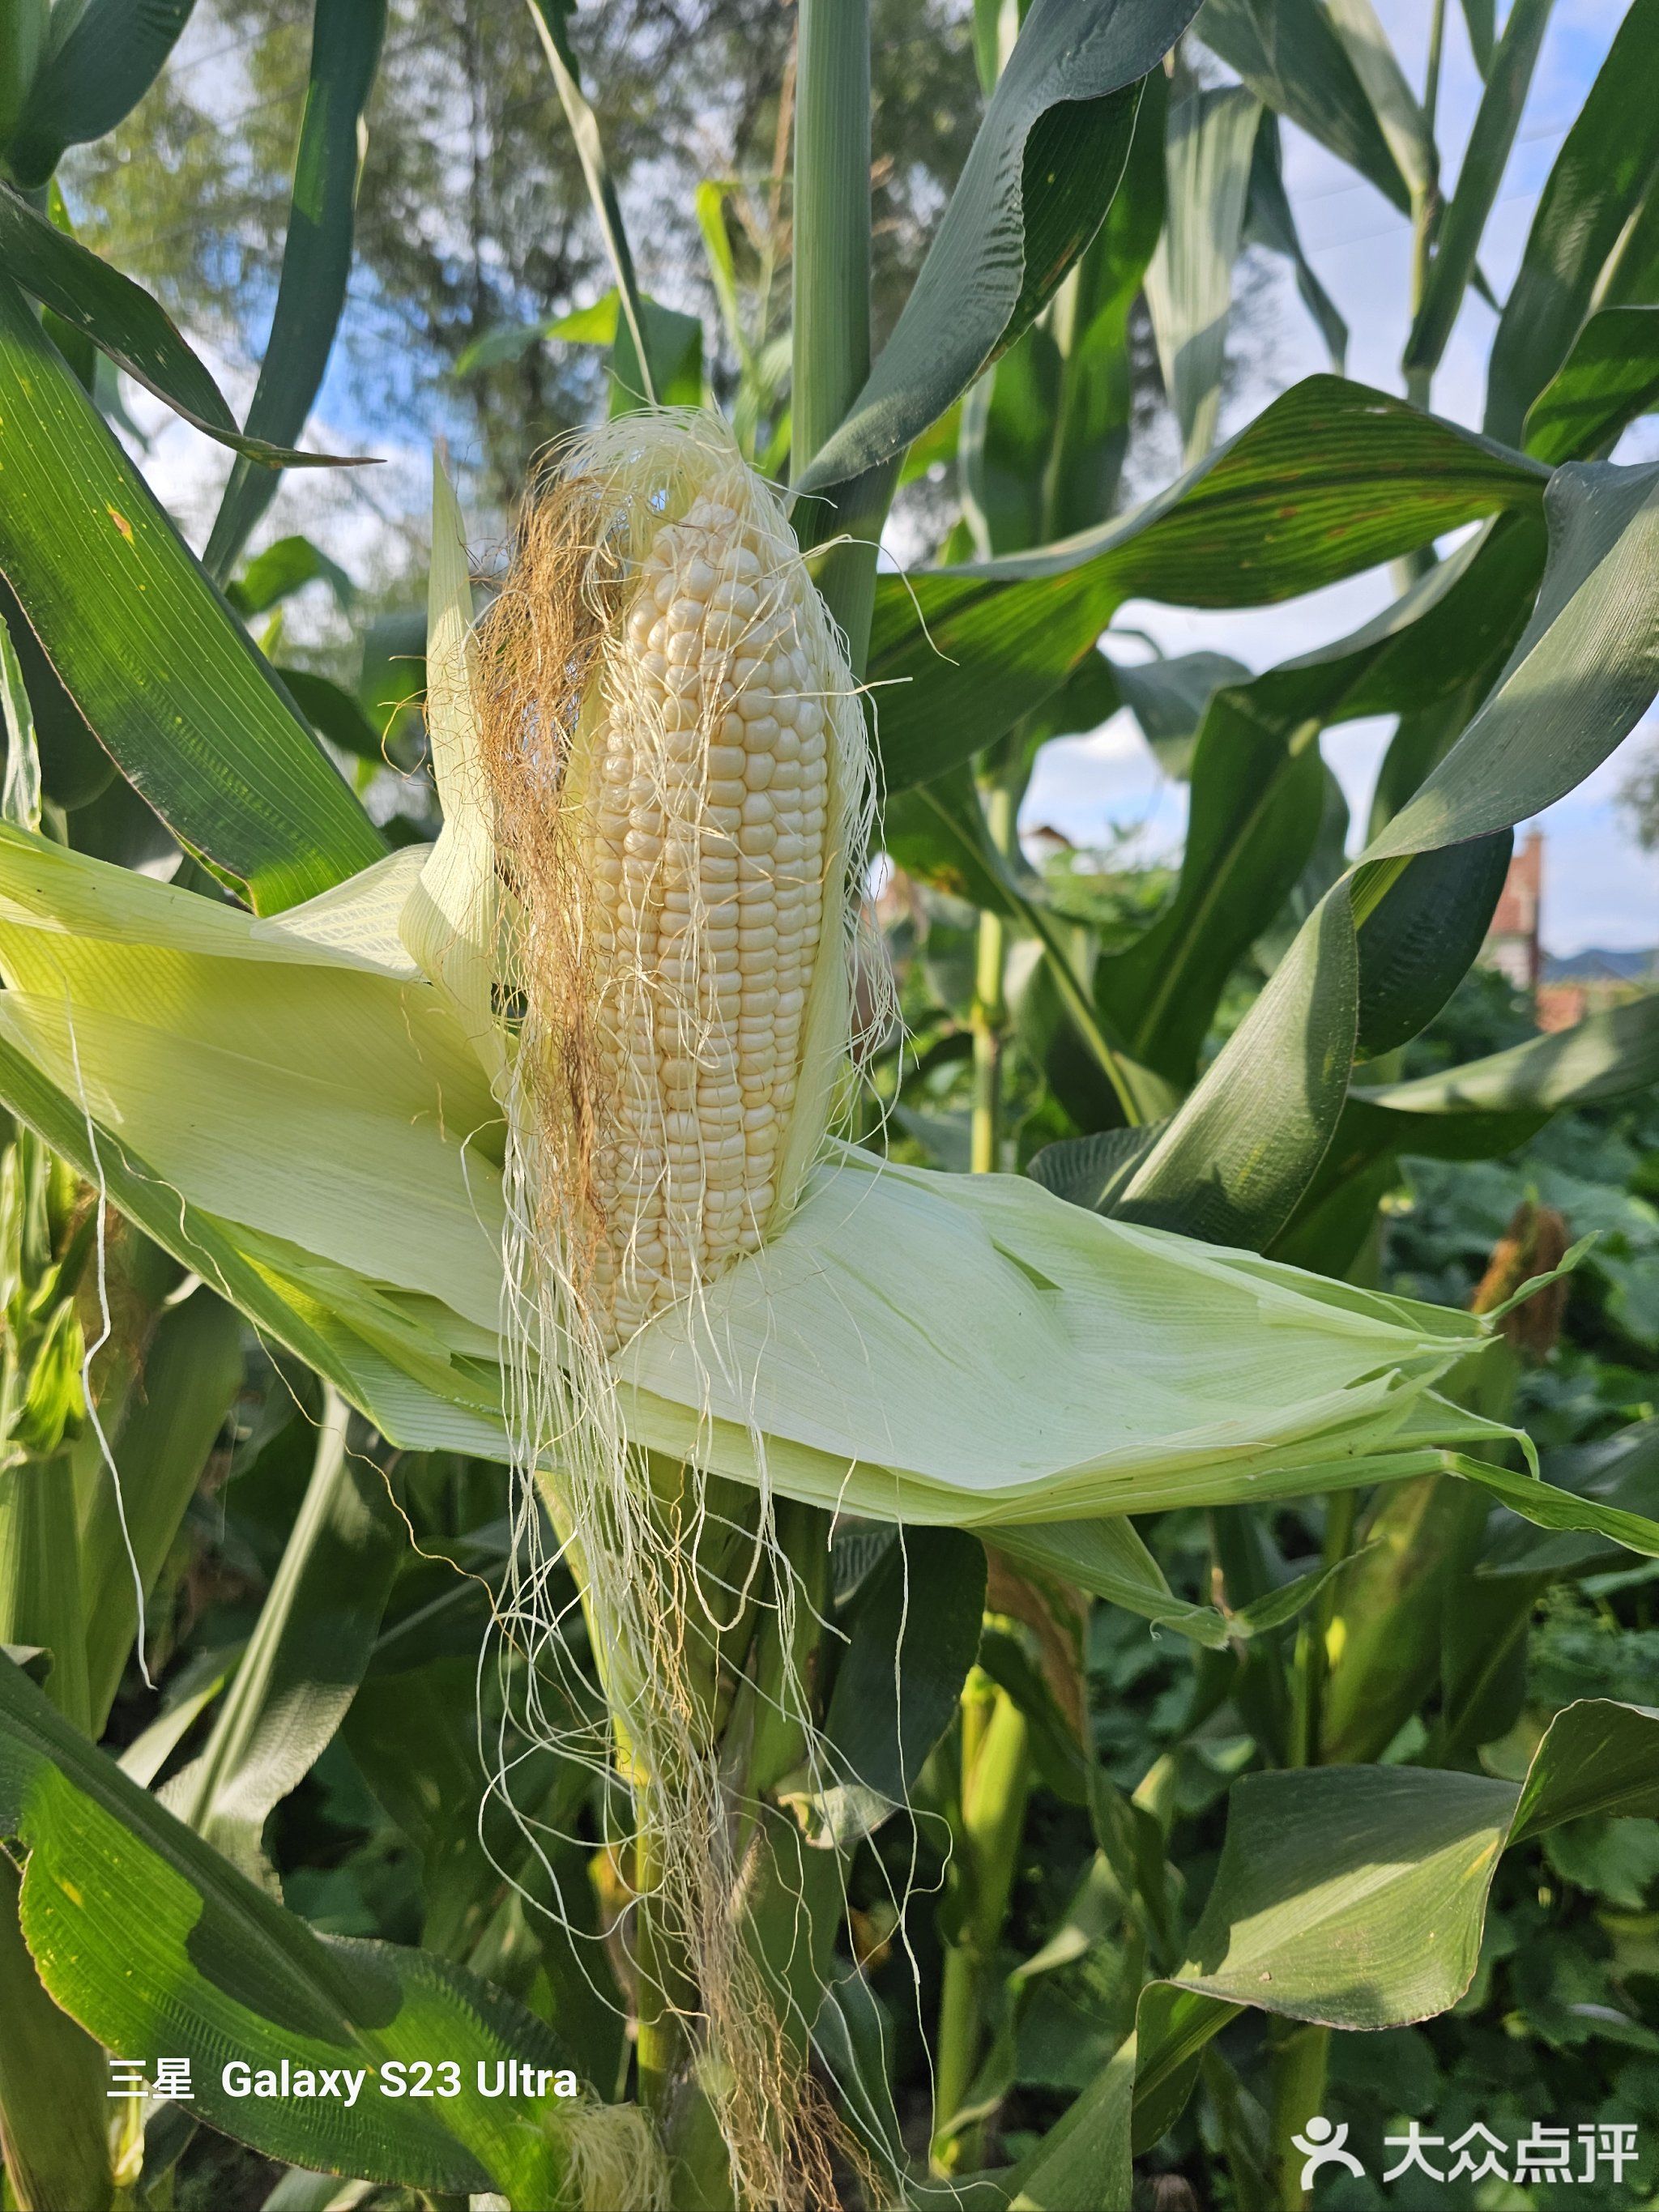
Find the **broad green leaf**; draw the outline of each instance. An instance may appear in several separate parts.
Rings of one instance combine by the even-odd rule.
[[[1168,89],[1161,70],[1144,80],[1126,167],[1099,229],[1056,295],[1050,318],[1061,355],[1058,408],[1051,458],[1043,475],[1047,509],[1041,537],[1057,537],[1092,526],[1111,514],[1118,503],[1122,465],[1128,441],[1133,396],[1128,326],[1163,222],[1165,182],[1164,145]]]
[[[1325,774],[1318,744],[1318,718],[1257,712],[1254,686],[1228,687],[1211,701],[1192,759],[1189,821],[1176,890],[1164,913],[1126,951],[1101,957],[1094,975],[1097,1003],[1133,1056],[1177,1085],[1189,1084],[1224,985],[1251,943],[1270,927],[1301,875],[1318,835],[1325,804]]]
[[[1219,1999],[1352,2029],[1376,2029],[1448,2010],[1474,1973],[1487,1888],[1518,1800],[1516,1785],[1477,1776],[1396,1767],[1327,1768],[1243,1777],[1231,1794],[1226,1843],[1206,1913],[1189,1941],[1188,1959],[1175,1978],[1182,1986]]]
[[[1237,73],[1265,104],[1298,125],[1369,180],[1403,212],[1410,209],[1411,190],[1358,76],[1351,55],[1319,0],[1206,0],[1194,27],[1198,36]]]
[[[296,153],[291,207],[275,310],[246,422],[249,434],[290,447],[301,433],[324,378],[345,299],[351,264],[357,185],[366,139],[364,117],[377,70],[386,21],[386,0],[315,0],[309,79]],[[205,568],[221,582],[228,575],[253,529],[276,495],[280,478],[239,459],[225,489],[204,556]]]
[[[1418,710],[1449,695],[1504,655],[1521,628],[1541,562],[1543,533],[1516,524],[1464,544],[1359,631],[1253,679],[1220,684],[1209,696],[1189,769],[1194,792],[1179,881],[1168,909],[1130,946],[1098,962],[1096,997],[1132,1055],[1180,1085],[1188,1084],[1227,978],[1297,884],[1320,834],[1328,791],[1316,744],[1319,729],[1371,714]],[[1362,939],[1362,1036],[1386,1007],[1399,1021],[1421,1012],[1401,1035],[1413,1035],[1446,996],[1437,963],[1449,943],[1460,976],[1478,948],[1498,884],[1460,859],[1450,872],[1413,866]],[[1203,658],[1117,672],[1117,687],[1133,707],[1136,689],[1181,689],[1206,665]],[[1419,898],[1431,942],[1422,947],[1402,925],[1406,901]],[[1442,926],[1462,903],[1474,920],[1472,945]],[[1331,866],[1311,890],[1305,913],[1341,870],[1340,841]]]
[[[1431,372],[1440,362],[1474,270],[1480,242],[1509,159],[1553,0],[1515,0],[1486,76],[1485,88],[1460,167],[1456,185],[1439,225],[1432,258],[1402,360],[1407,371]],[[1337,0],[1341,6],[1354,6],[1358,0]]]
[[[1563,1107],[1622,1097],[1659,1081],[1659,994],[1650,994],[1590,1014],[1566,1030],[1546,1033],[1492,1055],[1420,1078],[1375,1086],[1356,1085],[1352,1097],[1374,1109],[1413,1116],[1414,1121],[1555,1112]]]
[[[1121,2049],[1031,2153],[999,2182],[1009,2189],[1008,2212],[1066,2212],[1084,2203],[1113,2205],[1129,2203],[1132,2186],[1131,2122],[1136,2085],[1136,2051],[1133,2039]]]
[[[1066,1202],[1106,1212],[1160,1134],[1160,1124],[1114,1128],[1050,1143],[1033,1156],[1026,1172]]]
[[[12,173],[27,187],[44,184],[69,146],[90,143],[108,134],[127,116],[159,74],[191,13],[194,0],[86,0],[79,6],[59,2],[53,9],[46,48],[32,82],[21,126],[6,151]]]
[[[901,1529],[878,1566],[866,1577],[842,1625],[849,1640],[842,1655],[823,1724],[823,1769],[780,1784],[780,1796],[811,1811],[823,1839],[847,1850],[904,1803],[929,1753],[956,1716],[965,1679],[978,1651],[986,1589],[986,1554],[977,1538],[951,1528]]]
[[[1093,677],[1097,689],[1092,715],[1075,724],[1081,730],[1104,721],[1121,704],[1132,712],[1144,737],[1165,773],[1182,781],[1189,778],[1197,735],[1212,698],[1227,684],[1250,682],[1250,670],[1226,654],[1201,650],[1193,653],[1136,664],[1109,659],[1104,670],[1097,672],[1086,659],[1069,680],[1060,701],[1070,697],[1073,688]]]
[[[367,1666],[408,1530],[392,1504],[381,1470],[348,1443],[348,1409],[330,1392],[319,1437],[313,1474],[246,1648],[201,1753],[168,1782],[161,1796],[170,1810],[245,1873],[276,1894],[276,1883],[264,1857],[263,1832],[267,1815],[304,1778],[333,1738]]]
[[[1564,364],[1596,299],[1602,274],[1629,223],[1659,180],[1659,109],[1650,94],[1659,48],[1659,0],[1632,0],[1601,68],[1561,148],[1540,199],[1520,266],[1500,319],[1490,359],[1485,426],[1489,434],[1518,442],[1528,409]]]
[[[1304,249],[1283,179],[1281,141],[1277,113],[1264,108],[1255,137],[1243,229],[1243,242],[1280,254],[1291,263],[1300,297],[1324,340],[1334,373],[1341,375],[1345,365],[1348,333],[1346,323],[1318,277]]]
[[[8,490],[0,508],[0,566],[80,712],[135,786],[183,842],[246,883],[259,911],[290,905],[370,864],[383,849],[380,838],[118,446],[14,288],[0,278],[0,461]]]
[[[1600,765],[1640,718],[1659,686],[1659,647],[1645,604],[1659,551],[1659,464],[1622,470],[1607,464],[1571,464],[1556,471],[1545,495],[1551,551],[1535,609],[1494,691],[1454,747],[1367,849],[1364,860],[1396,857],[1487,835],[1542,811]]]
[[[1523,1841],[1569,1820],[1595,1815],[1659,1817],[1659,1771],[1654,1754],[1659,1738],[1659,1711],[1608,1700],[1584,1699],[1556,1715],[1531,1763],[1510,1832],[1510,1841]]]
[[[848,416],[797,483],[798,493],[823,492],[902,453],[1030,323],[1097,229],[1123,171],[1133,129],[1139,81],[1158,64],[1192,15],[1191,0],[1131,0],[1104,12],[1089,0],[1034,0],[899,320]]]
[[[1344,2029],[1378,2030],[1447,2011],[1470,1985],[1477,1963],[1492,1881],[1502,1851],[1565,1821],[1594,1813],[1652,1814],[1659,1811],[1659,1712],[1603,1700],[1583,1700],[1557,1714],[1539,1745],[1523,1786],[1459,1771],[1401,1766],[1332,1766],[1246,1776],[1233,1789],[1222,1859],[1186,1961],[1169,1982],[1151,1984],[1141,1996],[1136,2049],[1135,2148],[1146,2148],[1172,2124],[1191,2081],[1191,2063],[1205,2042],[1244,2007]]]
[[[1214,443],[1225,363],[1228,319],[1256,136],[1262,112],[1256,97],[1242,87],[1194,89],[1170,109],[1167,139],[1168,191],[1165,228],[1147,272],[1146,292],[1167,394],[1182,434],[1183,465],[1200,459]]]
[[[1118,606],[1131,596],[1207,607],[1261,605],[1298,595],[1416,548],[1471,520],[1510,509],[1535,510],[1547,473],[1536,464],[1361,386],[1316,375],[1283,395],[1218,452],[1132,514],[1032,552],[938,570],[878,577],[869,668],[887,789],[902,791],[978,752],[1052,695],[1094,646]]]
[[[1588,1533],[1608,1538],[1629,1550],[1650,1558],[1659,1557],[1659,1522],[1601,1498],[1562,1490],[1537,1479],[1455,1452],[1443,1455],[1447,1471],[1474,1482],[1532,1524],[1549,1530]]]
[[[264,467],[347,465],[334,456],[300,453],[258,436],[244,436],[206,367],[152,297],[29,205],[19,194],[0,184],[0,270],[109,356],[111,360],[205,434]]]
[[[574,2066],[544,2024],[495,1990],[428,1953],[322,1937],[251,1883],[68,1727],[15,1667],[0,1661],[0,1827],[27,1849],[21,1917],[28,1946],[51,1996],[106,2047],[121,2053],[173,2053],[191,2061],[191,2114],[272,2157],[435,2191],[499,2190],[517,2201],[556,2207],[568,2201],[563,2179],[575,2106],[547,2100],[542,2126],[526,2126],[516,2105],[474,2094],[473,2069],[515,2057],[555,2070]],[[230,2057],[258,2067],[362,2069],[357,2101],[232,2096],[222,2072]],[[452,2057],[465,2079],[453,2100],[382,2095],[385,2066]]]
[[[1368,1224],[1370,1208],[1396,1178],[1399,1156],[1478,1160],[1502,1156],[1526,1142],[1554,1113],[1576,1104],[1630,1095],[1659,1079],[1659,1024],[1650,996],[1589,1017],[1571,1030],[1537,1037],[1501,1054],[1410,1083],[1352,1086],[1325,1159],[1288,1227],[1273,1248],[1276,1255],[1295,1264],[1345,1265]],[[1351,1191],[1368,1194],[1351,1228],[1342,1198]]]
[[[1599,308],[1583,325],[1565,361],[1528,408],[1523,431],[1527,450],[1547,463],[1598,457],[1609,451],[1630,421],[1659,405],[1659,306],[1620,306]]]
[[[1214,1608],[1191,1604],[1174,1595],[1156,1559],[1126,1516],[1066,1522],[1015,1524],[997,1529],[996,1549],[1025,1568],[1058,1576],[1102,1599],[1216,1650],[1227,1642],[1228,1626]]]
[[[1219,1244],[1260,1246],[1289,1218],[1330,1140],[1347,1086],[1358,1010],[1358,955],[1346,885],[1337,887],[1321,905],[1266,985],[1228,1045],[1137,1169],[1114,1207],[1120,1218],[1152,1223]]]
[[[1513,833],[1502,829],[1484,837],[1414,857],[1366,920],[1359,932],[1360,987],[1358,1032],[1358,1048],[1369,1059],[1394,1049],[1419,1034],[1437,1014],[1478,957],[1505,881],[1513,848]]]

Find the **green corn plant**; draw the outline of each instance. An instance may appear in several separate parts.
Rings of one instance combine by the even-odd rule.
[[[0,2032],[0,2110],[13,2193],[36,2204],[110,2187],[89,2039],[194,2062],[193,2116],[272,2155],[434,2194],[491,2190],[524,2205],[805,2202],[836,2157],[869,2201],[1128,2204],[1131,2155],[1181,2126],[1200,2080],[1237,2189],[1296,2201],[1290,2138],[1319,2106],[1329,2027],[1378,2028],[1446,2009],[1473,1974],[1498,1854],[1594,1808],[1653,1814],[1651,1715],[1604,1699],[1563,1713],[1521,1771],[1484,1775],[1451,1705],[1433,1756],[1417,1767],[1337,1765],[1380,1615],[1420,1601],[1413,1516],[1452,1520],[1418,1555],[1442,1578],[1468,1572],[1492,1500],[1567,1541],[1659,1552],[1659,1528],[1634,1493],[1539,1480],[1477,1316],[1346,1280],[1401,1154],[1496,1150],[1574,1103],[1651,1080],[1650,1006],[1407,1082],[1389,1063],[1438,1008],[1478,945],[1515,823],[1610,750],[1651,698],[1652,473],[1595,459],[1650,391],[1644,324],[1591,337],[1607,268],[1585,274],[1570,330],[1516,317],[1488,436],[1316,378],[1208,453],[1221,361],[1182,322],[1208,327],[1253,232],[1296,257],[1266,108],[1340,134],[1343,151],[1415,212],[1419,307],[1407,367],[1418,402],[1468,283],[1504,137],[1540,27],[1518,10],[1491,64],[1492,119],[1443,211],[1426,100],[1380,64],[1345,10],[1319,11],[1340,95],[1322,108],[1251,45],[1255,15],[1209,2],[1200,27],[1262,111],[1177,82],[1166,118],[1163,58],[1188,12],[1147,3],[1104,19],[1064,0],[981,12],[984,123],[910,301],[873,362],[869,339],[869,25],[862,9],[809,0],[800,12],[790,381],[793,507],[772,580],[806,623],[834,619],[846,675],[876,684],[889,849],[986,916],[969,1025],[976,1165],[1030,1157],[1006,1124],[1010,1054],[1050,1087],[1031,1176],[970,1179],[880,1161],[793,1109],[811,1172],[690,1297],[667,1268],[666,1295],[582,1369],[560,1348],[587,1326],[583,1270],[532,1344],[503,1316],[515,1210],[542,1201],[514,1062],[549,1008],[501,946],[499,863],[528,900],[488,748],[494,639],[475,623],[459,515],[441,474],[427,624],[427,721],[444,828],[436,844],[389,854],[311,732],[367,757],[337,701],[283,678],[236,619],[276,604],[277,566],[233,586],[228,607],[100,422],[70,362],[77,330],[258,466],[295,459],[292,410],[239,428],[145,296],[75,246],[30,204],[64,140],[66,92],[14,127],[0,234],[0,566],[28,629],[8,678],[9,759],[27,696],[46,734],[48,828],[0,836],[0,1088],[43,1194],[19,1229],[7,1386],[21,1467],[85,1417],[72,1298],[106,1201],[205,1285],[177,1309],[245,1317],[324,1380],[315,1460],[245,1655],[221,1665],[125,1772],[88,1741],[136,1625],[136,1595],[160,1572],[188,1490],[176,1455],[135,1540],[131,1617],[99,1610],[117,1522],[93,1511],[8,1583],[49,1693],[0,1668],[0,1824],[24,1868],[8,1954],[80,2086],[71,2097]],[[518,1713],[553,1851],[507,1862],[469,1849],[420,1782],[484,1777],[425,1742],[399,1772],[399,1640],[423,1632],[374,1434],[413,1455],[414,1493],[472,1461],[516,1461],[523,1537],[560,1547],[556,1638],[538,1607],[514,1612],[510,1537],[496,1557],[509,1618],[532,1632],[511,1698],[574,1702],[567,1723]],[[1141,941],[1097,946],[1024,871],[1012,836],[1036,748],[1128,698],[1149,725],[1190,733],[1194,830],[1173,898]],[[1177,1863],[1174,1764],[1127,1796],[1081,1733],[1065,1624],[1081,1590],[1164,1626],[1195,1653],[1193,1729],[1236,1699],[1268,1771],[1239,1784],[1217,1879],[1194,1922]],[[1001,1978],[1024,1810],[1039,1788],[1073,1805],[1096,1854],[1071,1911],[1078,1938],[1115,1961],[1094,2078],[1018,2162],[999,2161],[995,2120],[1038,1963]],[[428,1948],[354,1948],[271,1895],[260,1831],[345,1717],[344,1740],[405,1832],[423,1840]],[[1117,670],[1095,649],[1127,596],[1267,603],[1389,560],[1412,577],[1397,606],[1351,640],[1253,680]],[[898,2124],[870,1973],[879,1852],[933,1818],[953,1840],[929,2179]],[[544,2124],[471,2100],[356,2113],[237,2100],[216,2055],[388,2069],[441,2055],[468,2072],[513,2057],[571,2084]],[[539,17],[617,281],[611,406],[676,395],[685,339],[641,296],[562,9]],[[201,889],[113,868],[78,836],[63,730],[88,723],[151,808],[201,856]],[[960,404],[964,558],[899,580],[878,574],[875,540],[917,444]],[[1123,444],[1129,308],[1144,281],[1193,465],[1146,508],[1113,514]],[[682,1755],[715,1778],[736,1878],[713,1923],[674,1905],[654,1797]],[[1360,714],[1402,716],[1371,838],[1358,862],[1332,852],[1317,732]],[[688,437],[659,513],[677,528],[712,483],[761,498],[708,421],[609,432],[611,454]],[[667,1559],[673,1675],[693,1723],[666,1735],[630,1626],[650,1547]],[[1130,1515],[1206,1508],[1215,1518],[1213,1603],[1173,1590]],[[527,1441],[520,1397],[574,1372],[580,1413],[614,1437],[586,1491],[564,1453]],[[1324,1557],[1301,1581],[1280,1582],[1263,1505],[1322,1497]],[[1285,950],[1243,1022],[1206,1067],[1222,992],[1252,945],[1285,925]],[[1247,2008],[1274,2020],[1267,2116],[1215,2037]],[[229,574],[258,505],[239,463],[212,562]],[[599,1868],[614,1937],[538,1878]],[[744,2043],[721,2013],[720,1975],[752,2000],[776,2050]],[[1639,3],[1592,99],[1592,129],[1626,81]],[[222,1700],[191,1762],[150,1795],[196,1714]],[[634,2056],[582,1990],[595,1972],[636,2029]],[[1646,184],[1632,182],[1602,260],[1627,257]],[[1357,1993],[1342,1967],[1356,1942],[1399,1962]],[[756,2111],[732,2062],[759,2048],[775,2088]],[[7,1556],[32,1554],[26,1493],[7,1499]],[[1007,951],[1036,954],[1013,1035]],[[121,1936],[152,1930],[144,1972],[122,1972]],[[1571,210],[1546,195],[1535,265]],[[1414,1954],[1401,1936],[1432,1914],[1444,1945]],[[1451,559],[1429,565],[1433,540],[1483,525]],[[398,1501],[420,1545],[434,1534],[418,1495]],[[626,659],[621,622],[599,624],[607,667]]]

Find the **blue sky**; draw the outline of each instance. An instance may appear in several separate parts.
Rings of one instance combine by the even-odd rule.
[[[1397,363],[1407,331],[1410,240],[1407,222],[1352,172],[1291,127],[1285,129],[1286,175],[1305,248],[1350,325],[1349,375],[1391,391],[1401,389]],[[1601,771],[1540,818],[1547,835],[1544,940],[1555,952],[1659,944],[1659,857],[1640,853],[1613,801],[1632,750],[1659,726],[1652,717]],[[1518,263],[1544,179],[1624,13],[1622,0],[1557,0],[1481,260],[1500,299]],[[1032,789],[1024,820],[1053,823],[1080,842],[1097,842],[1113,823],[1133,831],[1138,850],[1164,854],[1177,852],[1185,821],[1185,791],[1164,781],[1126,715],[1090,738],[1051,746]],[[1387,602],[1387,577],[1371,574],[1274,610],[1218,616],[1136,603],[1121,611],[1117,626],[1145,629],[1170,653],[1209,645],[1260,669],[1346,633]],[[1221,428],[1227,434],[1255,414],[1271,391],[1327,366],[1320,343],[1287,280],[1276,278],[1277,314],[1270,346],[1273,385],[1249,380],[1233,396]],[[1495,320],[1491,311],[1470,295],[1431,395],[1435,410],[1474,426],[1481,420],[1486,356]],[[1457,6],[1450,5],[1438,136],[1449,185],[1480,89]],[[1362,820],[1389,724],[1352,724],[1326,738],[1327,754]],[[1377,0],[1379,10],[1412,82],[1420,87],[1430,10],[1426,0]],[[1618,453],[1622,460],[1659,457],[1659,422],[1636,424]]]

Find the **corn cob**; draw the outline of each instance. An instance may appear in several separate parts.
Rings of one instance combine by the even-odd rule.
[[[775,495],[750,470],[717,417],[674,410],[624,418],[583,438],[532,489],[504,588],[479,632],[478,747],[495,864],[507,895],[495,975],[521,1017],[507,1076],[508,1413],[521,1466],[538,1480],[579,1564],[592,1640],[635,1812],[635,1866],[647,1871],[653,1952],[682,1963],[641,1990],[641,2069],[661,2042],[653,2021],[678,2017],[678,2045],[717,2106],[738,2203],[787,2209],[830,2199],[835,2130],[770,1990],[743,1937],[734,1806],[714,1729],[708,1606],[687,1548],[707,1507],[699,1467],[660,1471],[673,1505],[659,1508],[651,1469],[624,1434],[614,1361],[634,1335],[763,1244],[787,1216],[823,1146],[850,1050],[852,953],[873,801],[872,757],[853,678]],[[794,1572],[776,1546],[769,1502],[757,1510],[753,1569],[735,1568],[732,1587],[767,1586],[781,1650],[793,1650]],[[817,1762],[807,1692],[790,1666],[767,1695]],[[517,1615],[533,1644],[544,1579],[530,1566]]]
[[[486,629],[486,657],[497,678],[484,728],[499,831],[525,914],[526,1000],[545,1017],[539,1111],[550,1154],[565,1164],[557,1200],[578,1287],[608,1350],[761,1243],[788,1208],[823,1136],[847,1042],[848,997],[842,945],[842,889],[868,805],[869,757],[851,675],[776,501],[711,419],[666,416],[597,434],[531,506],[514,575]],[[523,733],[546,726],[548,672],[557,672],[573,726],[550,761]]]

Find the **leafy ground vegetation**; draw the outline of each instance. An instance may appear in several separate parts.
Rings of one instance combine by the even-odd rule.
[[[916,2206],[971,2212],[1639,2206],[1659,2203],[1659,1018],[1639,990],[1553,1034],[1478,959],[1521,824],[1601,768],[1659,690],[1659,471],[1626,435],[1659,399],[1659,4],[1617,8],[1502,293],[1486,241],[1549,22],[1549,0],[1430,0],[1425,61],[1408,76],[1366,0],[888,0],[214,8],[179,0],[0,0],[0,2157],[18,2212],[489,2205],[525,2212]],[[706,1295],[741,1342],[745,1282],[770,1285],[736,1417],[673,1360],[683,1299],[605,1360],[574,1423],[526,1442],[514,1392],[577,1364],[556,1326],[526,1347],[507,1198],[530,1157],[513,1076],[544,1046],[534,986],[487,918],[529,901],[534,868],[475,791],[506,545],[536,445],[605,416],[613,454],[681,438],[789,494],[793,604],[827,609],[867,699],[884,801],[873,875],[844,844],[826,889],[869,901],[903,1023],[863,1023],[848,1136]],[[1344,375],[1348,333],[1302,248],[1283,173],[1287,129],[1309,134],[1411,223],[1410,333],[1390,391]],[[1035,866],[1016,830],[1042,749],[1127,710],[1188,803],[1185,844],[1164,866],[1085,853]],[[1347,635],[1255,672],[1212,652],[1166,659],[1113,623],[1127,601],[1266,609],[1369,574],[1381,611]],[[465,525],[441,462],[429,530],[343,562],[344,455],[310,451],[331,360],[362,438],[466,449]],[[1331,367],[1243,407],[1270,269],[1289,276]],[[1469,303],[1492,334],[1480,428],[1433,411],[1448,342]],[[169,513],[155,407],[221,458],[209,513]],[[1393,731],[1368,808],[1354,813],[1321,750],[1327,732],[1381,716]],[[611,1415],[623,1504],[585,1516],[573,1472]],[[574,654],[523,720],[580,753]],[[1461,154],[1437,128],[1453,42],[1483,88]],[[659,1811],[690,1774],[713,1812],[665,1853]],[[253,339],[248,397],[234,411],[202,355],[235,360]]]

